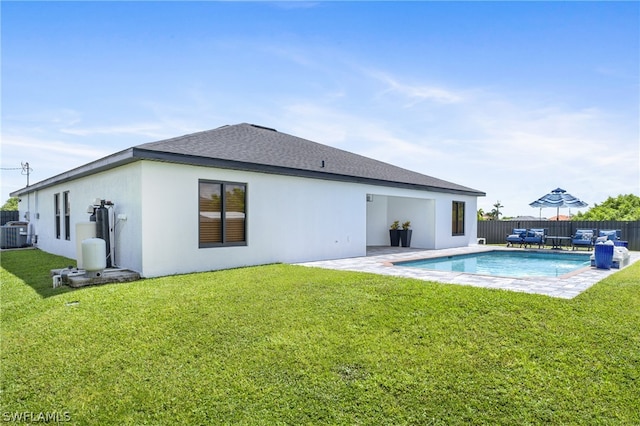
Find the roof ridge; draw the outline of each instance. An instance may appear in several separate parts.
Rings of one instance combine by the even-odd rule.
[[[243,123],[241,124],[246,124],[253,127],[266,130],[274,131],[275,132],[279,132],[274,128],[272,128],[260,125],[249,123]]]

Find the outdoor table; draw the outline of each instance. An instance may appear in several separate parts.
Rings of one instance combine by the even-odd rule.
[[[562,249],[562,247],[563,241],[570,241],[572,237],[556,236],[546,236],[548,237],[546,238],[551,240],[552,249]]]

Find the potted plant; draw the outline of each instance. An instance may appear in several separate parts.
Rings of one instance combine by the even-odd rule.
[[[400,245],[400,225],[398,219],[391,224],[389,232],[391,245],[392,246],[396,246],[396,247]]]
[[[402,224],[402,230],[399,231],[400,238],[402,247],[410,247],[411,241],[412,230],[410,229],[411,223],[410,221],[407,221]]]

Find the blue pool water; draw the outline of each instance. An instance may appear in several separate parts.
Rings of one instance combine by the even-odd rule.
[[[558,277],[590,265],[590,254],[561,253],[522,252],[492,251],[479,253],[393,263],[398,266],[414,267],[442,271],[467,273],[508,277]]]

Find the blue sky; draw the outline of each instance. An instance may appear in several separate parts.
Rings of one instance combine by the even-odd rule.
[[[528,204],[558,186],[592,205],[614,195],[632,193],[640,196],[640,2],[61,2],[1,2],[2,36],[2,168],[13,168],[28,160],[33,183],[137,144],[243,122],[258,124],[484,191],[478,206],[488,212],[499,199],[507,216],[540,214]],[[18,170],[2,170],[2,202],[27,182]],[[554,209],[543,209],[542,216],[556,215]]]

